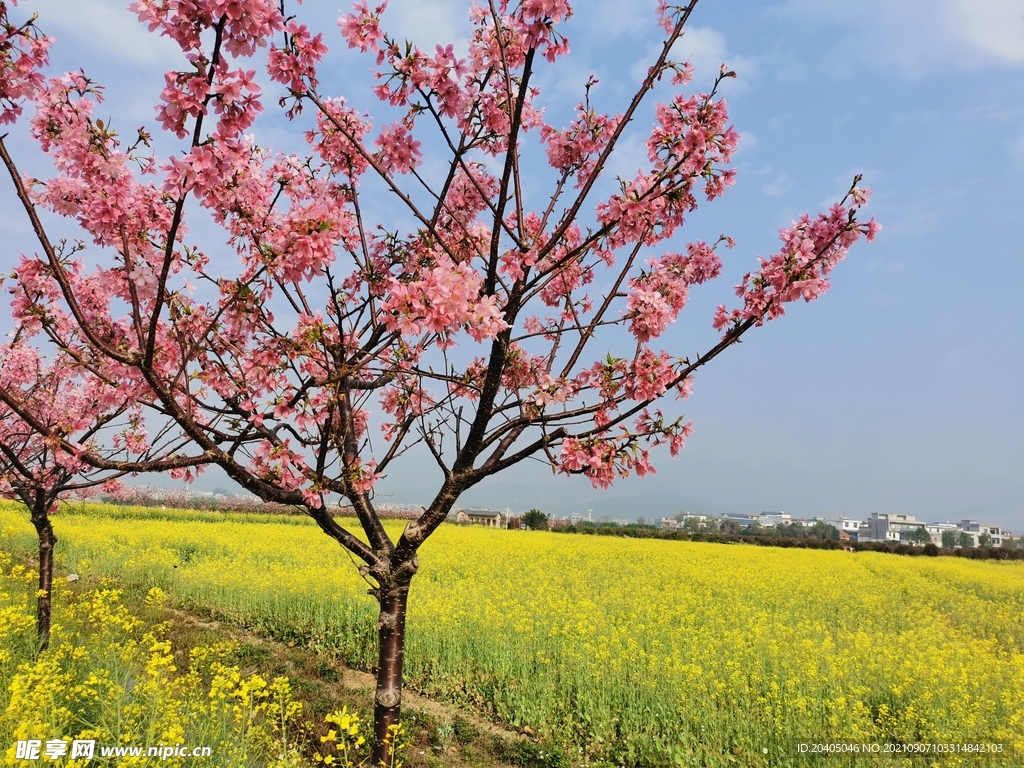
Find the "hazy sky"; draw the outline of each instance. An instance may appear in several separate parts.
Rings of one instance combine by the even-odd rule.
[[[678,459],[657,456],[658,475],[620,484],[607,494],[592,491],[587,481],[554,478],[539,464],[475,489],[465,502],[635,517],[690,510],[867,516],[872,512],[905,512],[930,521],[973,517],[1024,532],[1024,417],[1020,391],[1024,375],[1021,311],[1024,180],[1024,0],[898,0],[754,2],[700,0],[682,47],[696,67],[698,88],[725,62],[740,75],[724,89],[741,140],[738,185],[692,218],[681,238],[714,240],[721,231],[736,238],[722,279],[693,292],[690,304],[661,345],[678,355],[698,353],[716,336],[709,326],[715,304],[732,302],[732,284],[776,248],[778,227],[839,197],[858,171],[875,191],[871,209],[885,228],[875,243],[858,245],[834,274],[834,288],[818,302],[793,307],[783,319],[757,330],[698,375],[686,412],[697,430]],[[174,47],[147,34],[119,0],[26,0],[20,10],[40,12],[40,26],[60,37],[52,56],[61,69],[82,67],[108,87],[107,111],[128,128],[149,121],[164,69],[180,67]],[[540,72],[541,100],[553,118],[575,105],[591,72],[602,81],[593,94],[599,109],[616,112],[647,66],[655,43],[654,2],[575,2],[573,19],[564,27],[573,51],[567,59]],[[336,55],[321,73],[327,94],[347,94],[360,109],[375,110],[365,91],[369,62],[345,50],[334,20],[348,5],[309,0],[297,9],[301,20],[322,31]],[[463,40],[468,28],[464,3],[444,0],[391,2],[383,24],[432,51],[434,43]],[[381,486],[382,499],[425,501],[437,478],[426,469],[412,468]],[[24,224],[10,206],[9,184],[0,185],[0,230],[9,243],[4,261],[31,247]],[[287,139],[294,126],[267,120],[256,131],[264,145]],[[624,173],[635,173],[639,139],[618,162]],[[276,86],[268,86],[267,105],[276,101]]]

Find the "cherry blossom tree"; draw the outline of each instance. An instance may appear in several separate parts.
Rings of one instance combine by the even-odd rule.
[[[57,540],[50,517],[59,510],[59,502],[70,497],[83,498],[100,491],[116,492],[127,467],[155,470],[177,467],[177,461],[154,458],[164,453],[176,453],[175,433],[164,429],[152,443],[143,426],[144,388],[129,379],[113,380],[94,375],[59,346],[55,359],[44,360],[37,349],[25,342],[32,334],[19,327],[10,342],[0,345],[0,498],[18,499],[26,505],[38,539],[39,587],[37,598],[37,634],[41,651],[49,646],[52,609],[53,554]],[[16,295],[24,292],[27,286],[22,282],[11,291]]]
[[[83,72],[43,78],[47,40],[30,24],[16,25],[2,0],[0,120],[12,123],[26,100],[34,107],[28,130],[57,169],[49,180],[26,179],[2,140],[1,155],[41,250],[14,270],[17,282],[37,285],[32,300],[14,305],[19,322],[35,322],[53,343],[107,379],[131,375],[146,387],[145,408],[191,446],[165,455],[182,478],[211,462],[260,499],[301,507],[329,537],[353,554],[379,608],[374,763],[384,765],[400,710],[406,610],[420,546],[441,525],[461,494],[488,477],[533,458],[604,488],[617,478],[652,473],[651,450],[661,444],[677,455],[692,428],[681,416],[655,408],[657,400],[689,396],[694,374],[751,330],[783,315],[787,302],[814,300],[828,289],[830,273],[854,242],[879,228],[858,218],[867,195],[856,178],[847,195],[824,213],[800,218],[780,233],[781,245],[736,286],[736,307],[721,306],[709,321],[722,335],[700,354],[679,356],[657,345],[685,305],[691,288],[720,276],[720,249],[733,241],[684,241],[680,230],[700,199],[714,200],[735,180],[730,161],[738,140],[718,90],[727,68],[707,93],[687,92],[692,68],[671,55],[698,3],[657,5],[663,43],[634,95],[614,114],[597,110],[586,82],[573,118],[564,127],[547,123],[534,79],[569,50],[560,26],[573,12],[566,0],[493,0],[470,8],[472,34],[462,59],[451,44],[430,52],[386,34],[385,7],[359,3],[339,20],[342,39],[375,63],[378,124],[343,97],[324,95],[317,78],[328,44],[275,0],[138,0],[130,7],[151,31],[172,39],[183,51],[182,70],[167,73],[156,111],[161,130],[181,143],[179,150],[160,160],[150,148],[152,133],[140,129],[129,144],[94,115],[104,90]],[[438,491],[393,541],[374,506],[376,480],[423,454],[437,465]],[[266,103],[252,61],[258,55],[305,144],[292,153],[270,151],[250,135]],[[636,130],[644,137],[646,156],[635,176],[610,180],[609,160]],[[71,247],[50,237],[43,210],[74,220],[92,244]],[[225,232],[221,242],[194,243],[186,228],[186,216],[212,218]],[[394,214],[376,223],[364,213],[385,194]],[[358,531],[331,513],[338,496],[353,509]],[[95,452],[85,450],[81,460],[101,465]]]
[[[44,437],[8,406],[6,401],[12,401],[29,413],[54,436],[61,436],[84,448],[95,442],[98,432],[124,411],[127,401],[122,397],[111,410],[109,395],[76,381],[68,369],[58,364],[46,365],[34,348],[17,342],[0,346],[0,384],[6,397],[0,405],[0,497],[20,499],[28,509],[38,538],[39,588],[37,599],[37,633],[41,649],[48,647],[50,634],[53,555],[56,539],[50,517],[58,508],[58,500],[69,495],[85,494],[104,482],[113,482],[111,474],[85,464],[79,456],[64,450],[54,439]]]

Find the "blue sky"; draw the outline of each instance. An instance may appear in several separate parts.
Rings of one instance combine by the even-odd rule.
[[[584,480],[556,478],[537,464],[473,489],[464,502],[620,517],[654,517],[681,509],[710,512],[784,510],[793,514],[865,517],[872,512],[905,512],[930,521],[981,518],[1024,533],[1024,414],[1020,392],[1024,371],[1019,292],[1024,279],[1021,203],[1024,196],[1024,0],[901,0],[752,2],[700,0],[680,53],[694,62],[698,88],[726,62],[740,75],[723,89],[741,139],[736,187],[691,218],[684,239],[713,239],[722,231],[737,239],[721,280],[695,291],[680,320],[663,339],[663,347],[682,355],[700,351],[716,336],[709,325],[715,304],[732,301],[731,285],[776,247],[776,231],[801,213],[828,206],[860,171],[874,191],[871,209],[885,228],[875,243],[858,245],[834,274],[833,289],[818,302],[793,307],[786,317],[759,330],[699,374],[685,412],[697,429],[679,458],[656,457],[657,476],[620,483],[601,495]],[[149,121],[164,69],[180,67],[174,47],[147,34],[119,0],[25,0],[23,11],[39,11],[41,27],[59,36],[52,58],[59,69],[82,67],[108,87],[107,111],[125,129]],[[549,118],[568,113],[591,72],[602,81],[593,94],[602,110],[617,112],[656,45],[653,2],[592,1],[575,3],[575,17],[563,28],[572,42],[570,57],[538,75]],[[310,28],[323,30],[333,57],[321,73],[326,94],[347,94],[360,109],[376,109],[366,92],[368,62],[346,50],[334,21],[348,5],[309,0],[297,11]],[[462,2],[404,0],[390,3],[384,26],[427,47],[464,38],[468,26]],[[425,501],[436,484],[428,469],[414,466],[381,485],[381,500]],[[9,184],[0,187],[0,230],[13,248],[32,249],[25,226],[11,208]],[[288,143],[295,126],[269,119],[256,127],[261,144]],[[635,171],[639,141],[619,161],[626,174]],[[268,107],[278,92],[268,85]]]

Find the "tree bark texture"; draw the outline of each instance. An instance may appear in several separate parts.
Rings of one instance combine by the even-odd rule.
[[[375,767],[391,767],[395,760],[394,752],[396,737],[391,731],[392,726],[398,726],[400,717],[403,675],[406,617],[409,589],[409,583],[393,586],[381,591],[378,627],[379,639],[379,654],[374,716],[374,740],[371,764]]]
[[[31,519],[37,533],[39,548],[39,591],[37,599],[37,634],[40,651],[47,650],[50,641],[53,564],[53,552],[57,540],[54,534],[45,499],[33,504]]]

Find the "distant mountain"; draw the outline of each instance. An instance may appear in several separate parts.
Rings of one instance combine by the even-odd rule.
[[[685,491],[686,478],[679,473],[664,472],[652,477],[621,480],[606,491],[593,488],[585,477],[553,476],[549,468],[534,463],[530,463],[488,479],[462,494],[457,505],[462,507],[475,506],[524,512],[536,508],[553,515],[567,517],[576,512],[585,516],[592,510],[595,522],[601,518],[631,523],[641,516],[649,520],[673,515],[682,510],[695,513],[718,514],[739,510],[701,495],[690,494]],[[438,490],[438,479],[429,465],[411,465],[382,479],[374,490],[377,503],[428,504]],[[242,491],[220,468],[211,467],[191,486],[195,490],[233,494]],[[159,477],[145,478],[153,486],[180,487],[180,483]]]
[[[691,497],[683,492],[657,487],[642,488],[643,482],[626,483],[605,491],[593,488],[587,480],[580,478],[553,477],[549,476],[530,479],[498,480],[486,481],[462,494],[458,502],[460,506],[476,506],[498,509],[508,508],[515,512],[525,512],[533,507],[557,516],[567,516],[577,513],[587,516],[592,509],[594,521],[604,518],[626,522],[633,521],[642,516],[649,520],[673,515],[682,510],[698,513],[722,513],[730,510],[707,500]],[[400,485],[386,482],[379,488],[380,498],[399,503],[427,504],[437,488]]]

